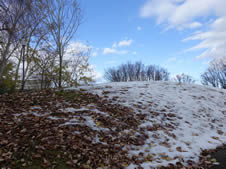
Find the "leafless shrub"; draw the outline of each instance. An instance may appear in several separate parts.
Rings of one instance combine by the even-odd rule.
[[[195,79],[194,81],[193,77],[190,76],[183,73],[182,74],[176,75],[176,77],[172,79],[175,81],[179,83],[184,83],[191,84],[195,83]]]
[[[120,65],[119,67],[115,68],[110,68],[105,71],[105,76],[104,74],[105,79],[106,79],[112,82],[118,82],[137,81],[152,81],[150,80],[157,81],[168,81],[169,79],[169,72],[165,69],[158,66],[154,65],[145,66],[143,63],[139,62],[132,63],[128,62],[128,63]]]

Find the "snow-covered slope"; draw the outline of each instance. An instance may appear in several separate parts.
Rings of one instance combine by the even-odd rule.
[[[141,131],[145,133],[148,136],[144,145],[140,146],[132,145],[125,146],[124,149],[128,150],[130,156],[136,156],[145,159],[141,166],[145,168],[161,166],[166,166],[170,163],[174,164],[179,161],[185,163],[189,160],[198,162],[200,153],[203,149],[212,149],[225,143],[226,143],[226,90],[217,89],[209,87],[205,87],[197,85],[184,84],[180,84],[169,82],[129,82],[127,83],[113,83],[101,84],[85,87],[81,87],[89,92],[103,96],[108,99],[113,101],[112,104],[117,103],[132,108],[136,114],[145,114],[144,119],[137,129],[135,135],[139,135]],[[135,168],[136,164],[130,164],[127,168]],[[127,130],[126,132],[131,132]]]

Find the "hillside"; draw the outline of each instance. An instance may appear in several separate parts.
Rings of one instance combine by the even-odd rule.
[[[151,162],[146,161],[141,164],[142,168],[150,167],[156,167],[160,165],[166,166],[170,163],[182,162],[184,164],[190,160],[198,162],[201,151],[207,149],[213,149],[221,145],[226,142],[226,91],[212,88],[195,85],[183,85],[167,82],[154,82],[150,83],[146,82],[132,82],[128,83],[114,83],[103,85],[99,85],[86,88],[88,91],[102,96],[111,100],[115,103],[132,108],[135,116],[143,116],[143,118],[138,126],[138,128],[124,131],[124,133],[130,134],[133,137],[143,137],[144,145],[129,145],[124,148],[129,152],[129,156],[134,156],[145,159],[151,158]],[[137,165],[130,164],[128,168],[133,168]]]
[[[67,89],[63,91],[52,90],[48,91],[21,93],[10,95],[0,95],[0,167],[23,168],[97,168],[101,169],[110,168],[180,168],[183,166],[187,168],[194,168],[198,166],[209,167],[217,162],[208,155],[208,150],[214,149],[226,143],[226,91],[218,89],[196,85],[184,85],[168,82],[131,82],[127,83],[112,83],[87,86],[74,89]]]

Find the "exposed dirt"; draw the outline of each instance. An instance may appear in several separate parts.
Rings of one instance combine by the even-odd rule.
[[[215,152],[211,153],[211,157],[214,159],[216,159],[216,165],[214,165],[213,164],[212,169],[226,169],[226,144],[225,146],[218,148],[217,148]]]

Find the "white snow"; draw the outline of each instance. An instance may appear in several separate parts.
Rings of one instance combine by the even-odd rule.
[[[77,109],[72,107],[68,107],[64,109],[58,109],[63,112],[72,113],[81,111],[85,111],[89,110],[89,109],[82,107],[84,108],[81,108]]]
[[[109,99],[113,99],[114,103],[120,104],[132,108],[136,114],[145,114],[147,115],[145,119],[139,127],[140,128],[144,128],[146,133],[149,137],[143,146],[129,146],[123,147],[129,151],[129,156],[137,155],[138,157],[141,151],[144,155],[140,158],[152,157],[152,161],[147,161],[142,164],[143,168],[162,166],[166,166],[170,163],[174,164],[179,161],[185,164],[187,160],[192,160],[198,163],[200,152],[205,149],[212,149],[225,143],[226,143],[226,90],[190,84],[179,84],[171,82],[128,82],[124,83],[115,83],[99,84],[85,87],[81,87],[89,92],[103,96],[103,95],[108,96]],[[99,129],[98,128],[90,117],[86,116],[86,124],[95,129]],[[147,130],[147,127],[153,127],[157,125],[162,127],[153,131]],[[132,169],[138,167],[131,163],[127,168]]]

